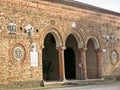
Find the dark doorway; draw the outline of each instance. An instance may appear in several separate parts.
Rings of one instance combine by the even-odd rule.
[[[53,81],[59,80],[59,64],[58,57],[58,53],[56,49],[56,42],[54,36],[50,33],[46,35],[44,42],[44,49],[42,51],[42,57],[43,61],[42,59],[43,69],[43,79],[46,81],[51,81],[55,80]]]
[[[72,48],[67,48],[64,53],[65,61],[65,78],[68,79],[76,79],[76,72],[75,69],[76,71],[75,66],[75,54]]]

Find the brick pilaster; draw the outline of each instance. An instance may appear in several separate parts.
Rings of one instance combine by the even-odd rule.
[[[81,57],[82,69],[82,79],[87,79],[87,74],[86,61],[86,52],[87,48],[80,48],[79,51],[80,49]]]
[[[57,50],[58,50],[59,60],[59,79],[61,80],[65,80],[65,73],[64,60],[64,51],[65,47],[58,47]]]
[[[97,57],[97,70],[98,68],[97,73],[97,78],[101,78],[101,72],[102,74],[101,65],[101,49],[97,49],[96,51]]]

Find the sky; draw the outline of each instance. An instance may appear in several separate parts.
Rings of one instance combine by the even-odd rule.
[[[113,11],[118,12],[120,13],[120,0],[76,0],[74,1],[79,1],[85,3],[99,7],[109,10]]]

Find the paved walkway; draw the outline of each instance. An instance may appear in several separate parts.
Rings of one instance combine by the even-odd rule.
[[[64,86],[60,87],[46,87],[40,88],[42,87],[33,88],[19,89],[2,89],[5,90],[120,90],[120,82],[115,82],[115,83],[101,84],[97,85],[93,85],[81,86],[75,86],[77,85],[73,86],[65,86],[63,87]],[[1,88],[0,90],[2,90]]]
[[[116,82],[116,83],[102,84],[98,85],[93,85],[83,86],[69,87],[62,88],[58,88],[46,89],[49,90],[120,90],[120,82]]]

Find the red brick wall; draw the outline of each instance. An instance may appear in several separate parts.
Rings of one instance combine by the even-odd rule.
[[[114,44],[113,45],[109,44],[108,43],[109,47],[107,46],[107,44],[102,41],[101,34],[105,34],[112,29],[116,37],[120,38],[120,29],[119,25],[120,21],[120,17],[108,14],[92,11],[87,10],[64,5],[56,3],[54,3],[43,1],[39,1],[39,4],[34,3],[26,1],[16,0],[1,0],[0,3],[0,83],[6,83],[20,81],[38,80],[42,80],[43,79],[42,72],[42,51],[44,39],[46,33],[50,32],[55,36],[61,38],[55,38],[60,40],[62,41],[57,45],[65,46],[66,38],[69,33],[71,33],[76,36],[78,35],[81,39],[76,41],[80,42],[83,41],[83,45],[80,47],[79,45],[79,48],[86,48],[87,43],[86,43],[88,38],[93,38],[93,36],[97,38],[100,44],[100,49],[106,48],[108,47],[108,52],[104,53],[102,52],[101,60],[102,68],[102,75],[120,75],[120,60],[118,57],[118,62],[114,66],[111,62],[110,54],[112,49],[115,49],[117,52],[119,56],[120,54],[120,50],[119,45],[120,43]],[[35,32],[34,36],[33,37],[33,41],[37,44],[39,55],[39,66],[37,67],[31,67],[30,65],[29,40],[24,32],[25,27],[28,23],[29,24],[33,25],[35,30],[39,29],[39,33]],[[12,46],[17,43],[21,43],[24,47],[26,52],[26,57],[23,62],[18,65],[13,64],[17,62],[12,62],[12,59],[10,55]],[[17,26],[16,35],[9,35],[8,32],[8,24],[12,22],[17,24]],[[77,24],[77,28],[73,29],[72,27],[71,29],[71,25],[74,20]],[[54,30],[49,29],[54,27]],[[22,27],[22,30],[19,28]],[[75,34],[78,33],[80,34]]]

